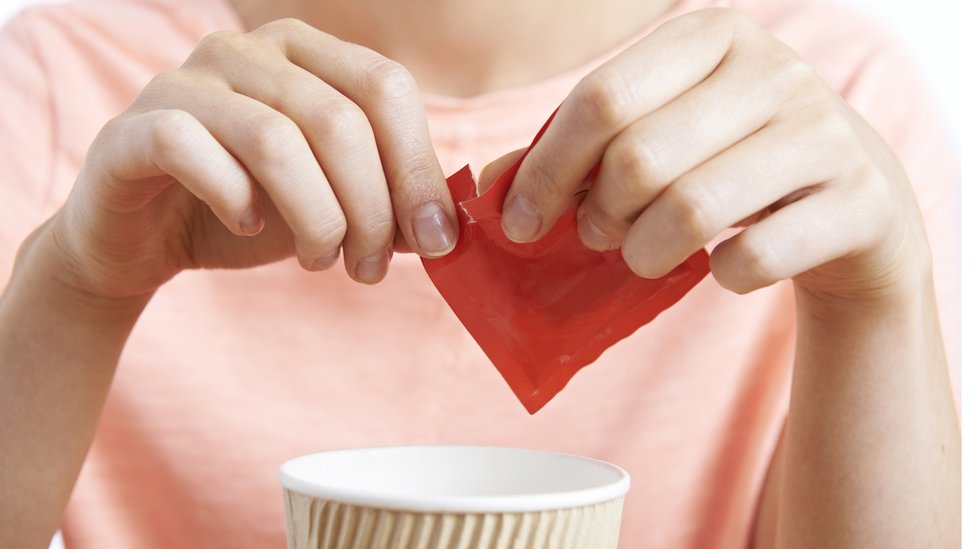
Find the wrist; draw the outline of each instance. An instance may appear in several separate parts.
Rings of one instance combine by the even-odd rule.
[[[849,367],[865,368],[869,365],[883,366],[889,376],[900,366],[909,367],[904,372],[914,371],[919,364],[944,363],[945,356],[931,268],[908,268],[897,277],[893,275],[885,284],[870,286],[864,291],[840,293],[815,292],[797,285],[796,291],[798,340],[797,347],[796,372],[806,371],[811,365],[820,377],[831,367],[844,371]]]
[[[840,259],[817,268],[816,276],[800,275],[795,281],[798,312],[833,320],[853,314],[857,317],[870,317],[878,314],[885,315],[898,311],[907,312],[934,303],[934,283],[931,253],[925,233],[919,224],[915,231],[909,222],[893,234],[901,234],[856,255]]]
[[[88,283],[79,258],[68,250],[59,232],[59,212],[29,235],[18,251],[10,282],[10,289],[30,296],[39,302],[56,303],[61,313],[68,315],[78,313],[87,318],[97,318],[104,322],[116,321],[125,324],[134,323],[155,292],[129,296],[112,296],[101,293]]]
[[[910,322],[917,321],[920,317],[927,316],[936,309],[933,277],[930,270],[908,276],[864,291],[836,293],[811,290],[798,285],[795,291],[798,317],[804,322],[827,325],[834,327],[861,325],[881,327],[899,319]]]

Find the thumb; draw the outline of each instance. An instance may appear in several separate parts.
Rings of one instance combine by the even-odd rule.
[[[481,171],[477,181],[477,191],[479,195],[488,189],[491,185],[505,170],[511,166],[523,155],[527,148],[523,148],[507,153],[486,165]],[[394,251],[400,253],[408,253],[412,252],[411,248],[400,230],[398,230],[394,242]]]
[[[483,168],[477,180],[477,190],[479,195],[489,188],[494,181],[508,168],[514,164],[525,152],[527,148],[523,148],[507,153],[493,161]]]

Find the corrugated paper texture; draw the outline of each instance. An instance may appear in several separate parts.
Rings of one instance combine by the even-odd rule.
[[[617,547],[623,503],[623,498],[584,507],[526,513],[453,514],[423,513],[371,508],[332,502],[285,490],[285,501],[288,524],[288,549],[613,549]]]

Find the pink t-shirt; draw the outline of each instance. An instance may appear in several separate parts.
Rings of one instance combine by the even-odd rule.
[[[622,548],[746,547],[765,473],[787,412],[794,332],[792,292],[788,282],[739,297],[708,278],[678,304],[583,370],[556,399],[535,416],[529,416],[436,292],[415,256],[397,255],[385,282],[371,288],[350,282],[342,268],[310,275],[290,260],[247,271],[185,271],[159,291],[140,320],[126,348],[89,455],[62,522],[68,549],[104,548],[279,547],[285,545],[282,497],[274,476],[277,465],[289,457],[329,449],[382,445],[449,443],[516,446],[571,452],[618,463],[633,475],[620,539]],[[20,241],[65,200],[94,135],[107,120],[122,111],[156,72],[179,65],[205,33],[242,26],[224,0],[84,0],[63,5],[31,8],[0,32],[0,279],[3,285]],[[951,361],[958,366],[958,162],[925,90],[903,49],[861,15],[813,0],[681,0],[666,17],[720,3],[740,9],[796,49],[881,132],[899,154],[915,183],[935,254],[939,296]],[[604,59],[531,85],[464,99],[427,96],[430,131],[447,174],[469,162],[478,168],[504,152],[523,146],[577,81]]]

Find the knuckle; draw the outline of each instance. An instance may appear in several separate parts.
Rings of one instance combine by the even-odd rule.
[[[851,122],[837,106],[834,100],[816,101],[808,107],[803,119],[806,133],[809,137],[811,149],[820,151],[833,159],[831,166],[836,173],[840,173],[866,165],[873,164],[870,156],[864,149],[860,136]]]
[[[827,143],[837,144],[843,150],[849,151],[856,150],[852,146],[860,141],[848,119],[837,111],[832,105],[820,105],[816,110],[813,116],[813,129],[816,134],[823,137]]]
[[[559,164],[558,160],[550,155],[536,155],[528,155],[526,162],[520,170],[525,172],[524,181],[528,182],[528,187],[522,190],[536,197],[548,197],[559,196],[563,187],[554,175],[557,171]]]
[[[587,211],[593,225],[602,232],[610,242],[609,246],[612,248],[619,248],[626,237],[632,223],[629,219],[625,220],[618,217],[613,217],[601,212],[598,209],[594,208]]]
[[[821,78],[814,67],[790,51],[784,51],[778,54],[779,59],[776,74],[776,79],[779,83],[779,87],[791,94],[807,94],[821,86]]]
[[[410,192],[418,194],[417,198],[421,201],[434,200],[438,195],[435,186],[436,181],[444,179],[438,164],[424,151],[416,151],[404,155],[395,169],[395,177],[391,178],[391,182],[394,183],[393,192]]]
[[[344,217],[340,214],[331,216],[322,216],[320,220],[307,226],[301,235],[302,239],[309,243],[318,250],[329,251],[334,250],[340,246],[346,235],[348,226]]]
[[[617,174],[617,181],[624,191],[633,196],[646,196],[653,193],[654,189],[660,188],[670,182],[665,169],[665,164],[661,159],[642,139],[626,139],[622,144],[612,145],[607,152],[608,160]]]
[[[291,17],[279,19],[264,24],[253,31],[256,33],[261,34],[282,36],[304,31],[311,27],[299,18]]]
[[[872,165],[866,171],[867,173],[861,178],[863,187],[864,199],[870,203],[882,204],[888,206],[896,203],[895,190],[885,175]]]
[[[629,121],[628,108],[633,99],[632,84],[623,76],[607,71],[596,71],[585,77],[577,86],[575,104],[581,116],[596,128],[607,130],[614,130],[626,125]]]
[[[244,35],[235,31],[225,30],[218,30],[207,35],[200,41],[191,56],[191,60],[201,60],[205,62],[211,62],[216,59],[223,57],[232,52],[240,51],[243,47],[245,40]]]
[[[211,196],[206,199],[208,203],[215,203],[225,211],[243,214],[251,205],[254,199],[253,188],[257,184],[239,165],[231,164],[215,172],[215,177],[205,185]]]
[[[594,226],[612,238],[616,238],[618,243],[620,238],[624,235],[631,222],[630,216],[622,215],[620,207],[614,204],[609,204],[604,192],[595,194],[590,194],[583,204],[580,209]]]
[[[192,115],[183,110],[171,109],[162,112],[153,120],[148,132],[149,146],[151,153],[156,161],[164,165],[180,156],[186,145],[186,142],[196,123]]]
[[[715,199],[708,187],[691,180],[685,180],[673,187],[671,191],[670,209],[672,213],[674,226],[678,227],[684,235],[696,242],[707,242],[717,232],[715,210]]]
[[[282,116],[274,115],[255,116],[250,125],[249,151],[255,161],[271,166],[282,166],[292,160],[297,151],[302,150],[301,144],[304,140],[302,133],[293,121]]]
[[[181,67],[182,68],[165,70],[153,76],[126,112],[134,113],[147,112],[163,108],[177,107],[188,103],[186,98],[191,97],[202,89],[209,89],[209,83],[204,73]]]
[[[205,35],[199,42],[197,49],[206,49],[212,47],[218,47],[223,44],[230,42],[239,33],[229,30],[218,30]]]
[[[398,98],[415,94],[417,90],[417,85],[412,75],[403,65],[382,57],[371,65],[364,73],[363,87],[368,95],[390,98]]]
[[[357,222],[353,221],[352,225],[347,231],[349,237],[355,230],[357,239],[361,241],[363,246],[370,249],[380,251],[392,242],[397,225],[389,208],[376,206],[362,213],[361,219]]]
[[[406,154],[402,160],[400,168],[406,179],[418,182],[426,182],[432,179],[438,169],[435,166],[430,160],[428,156],[418,151],[413,153]]]
[[[128,112],[124,112],[108,120],[99,131],[95,139],[95,143],[100,143],[113,138],[121,134],[129,121],[133,115]],[[91,149],[95,149],[94,145]]]
[[[194,75],[192,71],[183,68],[166,70],[154,75],[130,107],[131,111],[144,112],[158,108],[164,108],[181,102],[181,98],[192,95],[194,89],[200,87],[202,83]]]
[[[593,225],[608,234],[607,227],[614,227],[620,223],[611,212],[612,208],[607,204],[605,199],[598,198],[595,194],[590,194],[588,198],[581,207],[585,212],[586,216]]]
[[[356,105],[348,101],[330,100],[320,108],[314,109],[311,122],[314,135],[332,139],[363,135],[371,130],[368,120],[364,112]]]

